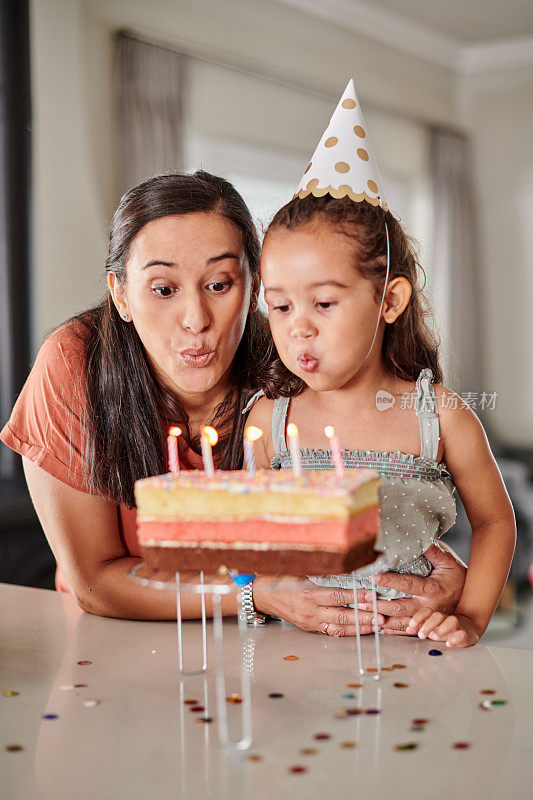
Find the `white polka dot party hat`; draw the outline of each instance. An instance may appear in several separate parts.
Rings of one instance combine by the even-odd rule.
[[[382,180],[368,135],[366,125],[352,79],[351,78],[344,92],[300,182],[294,196],[302,198],[310,194],[319,197],[329,194],[336,198],[348,196],[354,201],[359,202],[364,200],[375,206],[379,205],[388,210],[387,204],[384,198]]]

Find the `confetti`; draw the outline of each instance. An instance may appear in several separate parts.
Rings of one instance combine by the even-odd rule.
[[[242,703],[242,696],[236,693],[232,694],[226,698],[227,702],[233,704],[238,704]]]
[[[429,650],[428,655],[433,656],[441,656],[443,655],[442,651],[441,651],[437,649],[431,649],[433,650]]]
[[[419,726],[423,726],[429,723],[430,720],[426,718],[416,718],[412,720],[412,724],[415,725]]]
[[[347,709],[341,708],[339,708],[335,713],[335,715],[334,715],[336,719],[342,719],[347,717],[348,715]]]
[[[299,751],[301,755],[316,755],[318,752],[317,748],[307,747],[303,748]]]
[[[408,688],[409,686],[410,685],[405,683],[399,682],[395,682],[393,685],[394,687],[399,688]]]
[[[195,699],[185,699],[184,702],[185,705],[199,705],[199,701]]]
[[[357,716],[361,714],[362,714],[362,709],[358,707],[354,707],[346,709],[348,717],[349,716]]]
[[[195,705],[197,706],[192,706],[190,707],[190,711],[196,713],[204,712],[205,711],[205,707],[201,705]]]
[[[394,667],[390,667],[384,666],[382,667],[382,671],[393,671],[394,669]]]
[[[400,669],[405,669],[407,668],[406,665],[397,663],[398,664],[393,664],[392,667],[393,670]]]
[[[3,694],[5,697],[14,697],[19,696],[20,693],[18,691],[14,690],[5,690],[4,689]]]
[[[279,692],[270,692],[268,696],[273,699],[282,698],[284,697],[284,694]]]
[[[347,692],[349,693],[343,693],[342,697],[346,699],[353,699],[357,697],[358,696],[354,693]]]
[[[357,746],[355,741],[351,741],[347,740],[349,741],[344,741],[340,743],[340,747],[344,749],[353,749]]]
[[[491,701],[493,706],[503,706],[507,704],[507,700],[497,699]]]
[[[370,667],[365,670],[369,673],[377,673],[378,671],[379,670],[375,667]]]
[[[63,685],[59,687],[59,690],[64,691],[69,691],[74,689],[76,687],[73,685]]]
[[[246,759],[253,762],[257,762],[262,761],[262,756],[258,754],[248,754]]]
[[[299,657],[295,655],[289,655],[282,657],[287,661],[294,661],[299,660]]]
[[[494,711],[495,709],[491,700],[485,700],[480,703],[479,702],[479,706],[482,710],[489,711]]]
[[[361,688],[363,684],[359,683],[349,683],[345,686],[347,686],[347,688]]]
[[[316,740],[321,741],[325,741],[331,739],[331,735],[327,733],[323,733],[322,732],[314,734],[313,738]]]
[[[377,715],[381,713],[380,709],[370,708],[365,710],[365,714],[370,715]]]
[[[480,694],[485,695],[492,695],[496,694],[496,690],[490,689],[482,689],[481,691],[480,689]]]
[[[395,750],[398,751],[409,751],[414,750],[418,748],[418,744],[414,742],[410,742],[406,743],[395,745]]]
[[[79,665],[84,666],[88,665],[92,665],[93,662],[89,660],[81,660],[76,663]]]
[[[17,744],[10,744],[5,747],[6,752],[19,752],[24,750],[24,749],[21,745]]]
[[[307,772],[307,768],[303,766],[299,765],[294,765],[289,768],[289,772],[295,774],[301,774]]]
[[[454,749],[463,750],[468,749],[471,747],[470,743],[466,742],[456,742],[452,745]]]
[[[422,732],[425,730],[425,726],[421,725],[412,725],[410,729],[411,732]]]
[[[197,723],[201,723],[208,724],[212,722],[213,722],[213,717],[206,716],[204,717],[200,717],[197,719]]]
[[[54,720],[58,719],[59,715],[52,713],[48,713],[46,714],[42,714],[41,717],[44,720]]]
[[[88,685],[84,683],[77,683],[79,684],[74,684],[74,688],[87,688]]]
[[[84,699],[82,702],[83,706],[88,708],[93,707],[94,707],[100,704],[100,700],[96,699]]]

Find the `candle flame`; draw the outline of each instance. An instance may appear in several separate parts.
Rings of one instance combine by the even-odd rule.
[[[330,439],[333,438],[335,432],[333,427],[331,426],[327,426],[324,428],[324,432],[326,436],[326,437]]]
[[[293,423],[289,423],[287,427],[287,433],[289,437],[294,437],[298,435],[298,430],[297,426]]]
[[[263,435],[263,431],[259,428],[254,426],[248,426],[245,431],[246,436],[249,441],[255,441],[259,439]]]
[[[206,437],[210,445],[213,446],[217,444],[218,438],[218,434],[216,430],[212,427],[208,426],[202,426],[201,430],[203,435]]]
[[[180,435],[182,431],[181,432],[181,428],[177,427],[171,427],[169,430],[169,435],[175,436],[176,437]]]

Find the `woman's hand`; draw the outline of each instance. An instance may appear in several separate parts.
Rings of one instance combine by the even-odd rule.
[[[309,581],[305,581],[303,586],[296,584],[294,578],[272,578],[261,576],[254,579],[253,590],[254,604],[258,612],[274,615],[307,631],[320,632],[328,635],[340,637],[356,635],[354,609],[345,607],[353,601],[353,590],[319,587]],[[360,611],[360,632],[364,634],[371,633],[373,629],[372,625],[373,613]],[[383,625],[385,621],[381,613],[378,617],[378,625]],[[272,585],[275,580],[276,585],[275,590]]]
[[[406,629],[412,617],[423,608],[448,614],[453,612],[460,598],[466,575],[466,568],[450,549],[434,544],[424,553],[433,566],[433,570],[430,576],[423,578],[405,574],[385,573],[376,577],[376,583],[380,586],[391,588],[412,595],[411,599],[404,599],[388,601],[378,600],[377,607],[378,613],[386,619],[382,629],[385,633],[400,635],[413,635],[412,631]],[[371,592],[367,590],[358,590],[359,607],[369,612],[373,606]]]

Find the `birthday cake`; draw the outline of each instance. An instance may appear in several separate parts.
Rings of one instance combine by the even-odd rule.
[[[308,471],[297,477],[286,471],[259,470],[253,479],[247,471],[219,471],[212,477],[201,471],[182,471],[177,475],[168,474],[136,481],[135,488],[137,511],[138,536],[145,562],[153,568],[176,571],[215,571],[223,566],[238,572],[301,576],[345,573],[372,563],[378,555],[374,548],[379,526],[378,490],[379,480],[375,472],[368,470],[348,470],[340,480],[334,470]]]

